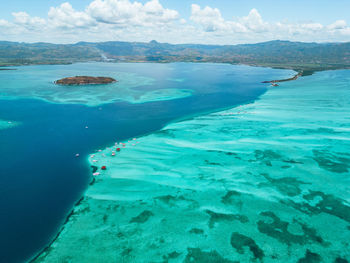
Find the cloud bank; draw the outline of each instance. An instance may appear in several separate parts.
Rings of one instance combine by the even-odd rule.
[[[9,21],[0,18],[0,37],[4,40],[36,42],[41,41],[64,43],[72,43],[78,41],[107,41],[111,40],[126,41],[148,41],[155,39],[161,42],[183,43],[231,44],[256,42],[279,39],[298,41],[343,41],[350,36],[350,29],[345,20],[338,20],[328,25],[324,25],[318,22],[290,23],[285,21],[277,22],[271,22],[265,21],[257,9],[253,8],[246,16],[229,19],[225,19],[218,8],[208,6],[202,7],[196,3],[189,6],[191,13],[190,17],[184,17],[176,10],[166,8],[157,0],[151,0],[145,3],[127,0],[94,0],[83,10],[75,10],[68,1],[58,6],[50,8],[46,18],[34,17],[24,11],[13,13],[13,20]]]

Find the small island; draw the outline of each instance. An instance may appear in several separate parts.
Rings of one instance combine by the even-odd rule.
[[[62,85],[81,85],[100,84],[107,84],[116,82],[117,80],[114,79],[110,77],[100,77],[82,76],[77,76],[73,77],[69,77],[57,80],[56,82],[55,80],[55,84]]]

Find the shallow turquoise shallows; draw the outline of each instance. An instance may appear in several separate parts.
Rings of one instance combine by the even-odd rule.
[[[17,123],[14,123],[10,121],[1,120],[0,118],[0,130],[3,129],[5,129],[13,127],[17,125]]]
[[[169,125],[160,131],[147,136],[120,142],[90,156],[89,163],[99,168],[95,175],[95,183],[88,188],[85,199],[76,208],[64,230],[51,248],[38,258],[38,262],[55,262],[59,259],[74,262],[295,262],[348,262],[350,253],[350,71],[330,71],[319,73],[271,88],[256,102],[221,112],[209,114]]]

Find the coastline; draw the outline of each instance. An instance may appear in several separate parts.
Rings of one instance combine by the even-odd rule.
[[[237,114],[232,111],[237,108],[233,108],[233,109],[228,111],[228,116],[230,116],[232,114]],[[173,125],[170,125],[172,129],[178,125],[182,126],[181,122],[180,124],[176,123],[173,123]],[[221,116],[221,114],[226,115],[223,113],[218,113],[215,115]],[[200,117],[196,119],[204,119],[207,117],[205,116],[204,115],[203,118]],[[326,198],[326,196],[324,195],[321,196],[324,198]],[[167,126],[165,130],[168,130],[169,126],[168,128]],[[271,182],[278,183],[274,181],[273,181],[269,181]],[[40,255],[39,254],[36,258],[40,257]],[[45,256],[44,254],[43,258],[45,259],[46,254]],[[257,101],[259,105],[259,98]],[[35,260],[34,260],[30,262],[35,262]],[[85,198],[81,201],[85,200],[86,196]],[[45,252],[43,251],[41,254],[42,254]],[[248,107],[249,108],[247,104],[246,107]],[[144,141],[144,137],[142,137],[143,139]],[[283,190],[281,187],[281,191]],[[322,189],[323,191],[326,189]],[[330,213],[328,212],[326,211],[326,213]],[[254,105],[251,106],[254,107]],[[244,105],[243,108],[245,108]],[[103,179],[103,178],[104,177],[100,178]],[[214,115],[216,114],[211,114]],[[276,180],[278,179],[273,179]],[[67,222],[69,221],[68,219]],[[265,92],[264,94],[266,94]],[[297,164],[296,166],[298,166]],[[277,189],[279,189],[278,187]],[[336,198],[335,200],[337,200]],[[72,214],[74,214],[73,212]],[[39,260],[38,262],[40,262]],[[291,162],[292,164],[292,161]],[[335,212],[335,209],[334,210]],[[304,230],[304,227],[303,228]],[[333,257],[333,254],[332,255]]]
[[[44,253],[48,250],[57,239],[60,235],[64,229],[70,218],[74,213],[74,208],[76,207],[84,200],[85,196],[84,195],[74,204],[73,208],[67,216],[64,222],[60,228],[60,229],[53,239],[49,242],[47,246],[43,248],[40,252],[28,261],[29,263],[34,262]],[[94,178],[92,178],[91,182],[94,182]],[[91,184],[92,183],[88,184],[91,185]]]
[[[305,76],[303,71],[298,72],[297,74],[290,78],[278,80],[263,81],[262,83],[269,83],[273,84],[274,83],[285,82],[297,80],[299,77],[304,76]],[[314,73],[312,72],[311,72],[306,75],[311,75]]]
[[[52,246],[60,236],[65,229],[66,225],[69,224],[71,218],[75,213],[76,208],[87,198],[86,193],[87,190],[96,183],[97,177],[93,176],[93,173],[97,171],[97,166],[95,166],[93,162],[92,164],[89,159],[90,155],[86,159],[89,165],[92,169],[90,176],[91,176],[91,179],[87,189],[86,189],[84,193],[81,197],[73,206],[71,210],[66,217],[60,229],[49,244],[42,249],[37,255],[28,260],[28,263],[37,263],[41,262],[40,256],[45,258],[45,253],[50,250]],[[141,135],[137,138],[141,138],[149,136],[160,131],[169,125],[174,124],[180,122],[187,121],[197,117],[213,114],[237,108],[254,103],[256,101],[263,95],[267,92],[266,88],[265,92],[260,95],[257,99],[253,100],[247,102],[242,104],[238,104],[232,107],[227,107],[218,109],[211,111],[202,112],[197,114],[190,115],[182,118],[176,119],[170,122],[165,124],[162,128],[157,131],[152,132]],[[128,138],[124,140],[127,142],[133,138]]]
[[[92,169],[91,175],[91,179],[88,187],[83,195],[73,206],[71,210],[68,214],[61,228],[50,243],[31,259],[27,262],[33,263],[41,261],[36,261],[47,252],[64,230],[71,217],[75,214],[75,210],[81,202],[85,200],[86,196],[86,191],[92,186],[96,183],[96,177],[92,175],[98,169],[93,163],[89,162],[89,158],[87,158],[88,164]],[[267,91],[266,89],[259,97],[254,100],[251,100],[241,104],[234,105],[229,107],[219,108],[214,110],[202,112],[195,114],[176,119],[166,124],[158,131],[153,132],[141,135],[140,138],[146,137],[151,135],[160,131],[169,125],[174,124],[180,122],[187,121],[197,117],[204,116],[217,113],[234,109],[248,105],[252,104],[260,99],[260,97],[264,95]],[[133,138],[129,138],[124,141],[132,139]],[[299,73],[295,74],[298,75]],[[142,63],[144,62],[139,62]],[[261,82],[264,83],[266,82]]]
[[[59,237],[72,215],[74,215],[74,211],[78,204],[86,198],[85,192],[93,185],[96,183],[96,178],[93,176],[91,176],[91,181],[89,187],[86,189],[84,194],[80,200],[73,206],[71,210],[68,214],[66,219],[59,232],[49,244],[49,245],[44,248],[34,257],[29,261],[34,263],[37,259],[39,257],[47,251],[58,237]],[[267,90],[267,87],[264,92],[261,94],[259,96],[256,100],[250,100],[242,104],[232,105],[232,106],[220,108],[213,110],[201,112],[197,114],[188,115],[184,117],[176,119],[170,122],[165,124],[165,126],[171,125],[173,123],[184,121],[201,116],[223,111],[235,108],[241,107],[244,105],[250,104],[259,99]],[[143,134],[142,137],[148,136],[154,132],[146,134]],[[258,86],[260,82],[257,82]]]

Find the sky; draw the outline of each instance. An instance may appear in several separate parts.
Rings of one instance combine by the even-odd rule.
[[[311,42],[343,42],[350,41],[350,0],[240,0],[94,0],[10,0],[0,6],[0,40],[28,42],[75,43],[81,41],[99,42],[104,41],[138,41],[147,42],[153,40],[170,43],[234,44],[245,43],[253,43],[279,39],[284,40]]]

